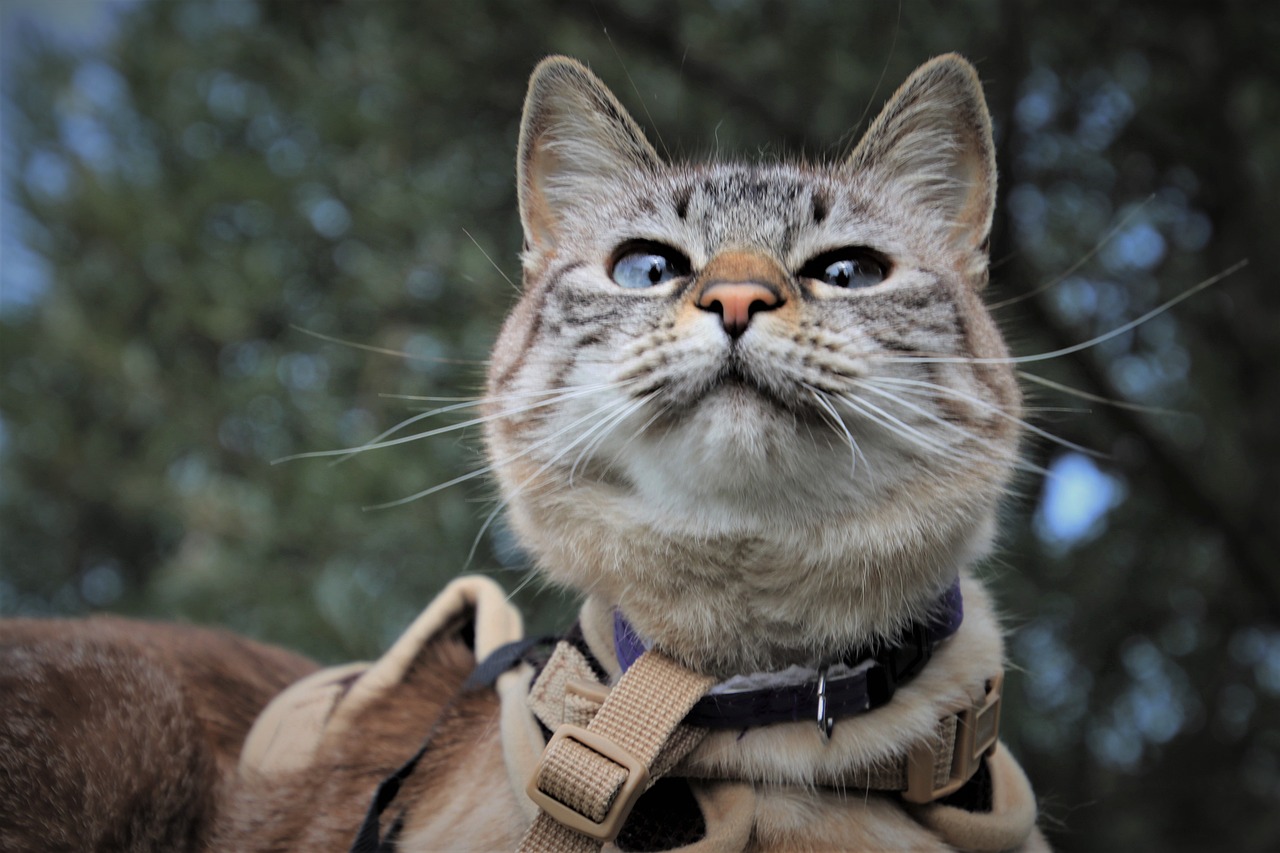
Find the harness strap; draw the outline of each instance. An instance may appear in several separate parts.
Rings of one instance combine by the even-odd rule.
[[[403,784],[413,773],[431,745],[440,724],[438,719],[418,751],[400,767],[378,785],[349,853],[395,853],[397,842],[403,827],[403,811],[394,818],[384,834],[381,830],[381,818],[394,802]],[[522,661],[537,647],[550,645],[552,639],[544,637],[533,637],[517,640],[500,646],[477,664],[462,686],[462,693],[492,687],[499,677]]]
[[[915,803],[935,802],[950,795],[966,783],[995,749],[999,729],[1003,676],[998,674],[989,679],[982,696],[940,717],[932,736],[919,739],[902,757],[849,767],[816,769],[810,783],[842,789],[900,792],[904,800]],[[600,682],[586,651],[562,640],[531,686],[528,699],[529,706],[548,733],[565,725],[588,726],[605,702],[611,690]],[[711,770],[683,763],[678,769],[679,776],[690,778],[739,779],[722,768]],[[703,729],[692,713],[684,718],[685,727]],[[651,776],[665,775],[671,766],[651,767]]]
[[[380,830],[380,818],[397,796],[403,783],[414,771],[430,745],[430,736],[412,757],[396,771],[380,783],[356,837],[350,849],[350,853],[393,853],[403,824],[403,815],[398,815],[384,835]]]
[[[535,636],[521,639],[500,646],[477,664],[462,686],[463,691],[468,691],[492,687],[500,676],[522,661],[530,651],[539,646],[551,646],[555,642],[552,638]]]
[[[715,683],[714,678],[691,672],[660,652],[646,651],[609,692],[598,713],[585,728],[570,723],[559,726],[547,745],[526,791],[541,811],[521,842],[518,853],[593,853],[617,836],[636,801],[655,779],[689,753],[708,734],[706,730],[680,724],[691,708]]]

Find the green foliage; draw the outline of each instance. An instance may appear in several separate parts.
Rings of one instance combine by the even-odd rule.
[[[1245,258],[1249,267],[1134,331],[1026,370],[1110,400],[1184,412],[1170,415],[1079,401],[1028,383],[1038,426],[1092,450],[1097,515],[1064,534],[1052,510],[1054,486],[1026,479],[1009,507],[1005,548],[991,572],[1013,623],[1010,738],[1063,832],[1054,839],[1061,850],[1265,850],[1280,844],[1280,718],[1280,429],[1277,243],[1268,232],[1280,216],[1280,14],[1246,4],[1094,3],[1085,7],[981,0],[945,5],[724,0],[711,4],[491,0],[468,4],[173,0],[132,5],[104,49],[68,51],[28,33],[6,79],[6,172],[35,268],[5,263],[0,342],[0,614],[103,610],[222,624],[335,661],[376,655],[445,581],[469,564],[515,588],[529,579],[501,526],[477,540],[493,498],[481,477],[396,508],[365,511],[481,468],[475,429],[360,454],[344,463],[281,456],[357,445],[436,403],[396,396],[473,396],[519,269],[512,158],[526,75],[542,54],[564,52],[589,61],[672,155],[839,156],[899,79],[927,56],[958,49],[978,62],[996,116],[1002,185],[990,299],[1020,353],[1051,352],[1108,332]],[[539,628],[562,624],[573,608],[561,596],[527,587],[520,595]],[[1027,455],[1057,472],[1081,460],[1048,440],[1032,439]],[[463,410],[409,427],[408,433],[473,416]]]

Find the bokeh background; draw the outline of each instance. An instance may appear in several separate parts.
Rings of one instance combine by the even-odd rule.
[[[1012,659],[1006,737],[1035,780],[1053,843],[1065,851],[1256,851],[1280,849],[1280,246],[1280,5],[1259,0],[1083,2],[551,1],[133,0],[6,0],[3,6],[3,228],[0,237],[0,614],[77,614],[103,610],[223,625],[333,661],[376,655],[449,578],[465,568],[496,574],[546,631],[571,618],[572,602],[533,583],[500,520],[480,536],[493,496],[481,477],[392,509],[367,510],[479,469],[478,434],[467,429],[351,458],[271,463],[290,454],[352,446],[437,403],[413,398],[476,395],[487,350],[519,279],[512,158],[527,73],[543,54],[563,51],[589,63],[673,157],[839,157],[909,70],[933,54],[958,49],[978,64],[995,117],[1002,175],[989,299],[1018,354],[1053,353],[1107,334],[1225,271],[1235,271],[1176,307],[1098,344],[1023,365],[1035,424],[1064,443],[1032,436],[1025,453],[1051,476],[1023,478],[1009,499],[1001,551],[987,568],[1008,616]],[[465,422],[463,409],[428,423]]]

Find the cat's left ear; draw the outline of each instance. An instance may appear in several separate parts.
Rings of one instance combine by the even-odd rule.
[[[536,252],[552,249],[563,235],[563,217],[570,207],[589,206],[613,178],[659,170],[662,161],[641,130],[609,90],[588,68],[567,57],[553,56],[541,61],[531,76],[521,124],[517,164],[519,206],[527,247]]]
[[[955,53],[938,57],[919,67],[893,95],[844,166],[851,172],[870,171],[905,194],[905,199],[940,215],[955,249],[985,254],[994,209],[996,188],[996,168],[990,116],[978,75],[970,63]]]

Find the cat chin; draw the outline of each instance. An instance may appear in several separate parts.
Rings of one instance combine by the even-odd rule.
[[[555,481],[513,497],[510,518],[546,578],[620,608],[644,636],[682,654],[689,664],[717,673],[783,666],[806,659],[815,650],[836,648],[893,632],[928,607],[956,574],[990,551],[997,500],[956,483],[940,495],[936,484],[904,485],[860,511],[823,492],[818,475],[800,500],[798,487],[779,483],[734,491],[710,487],[702,465],[697,478],[677,474],[688,461],[669,451],[664,454],[665,475],[681,485],[674,491],[649,469],[652,481],[641,484],[580,478],[571,490]],[[743,637],[743,648],[724,649],[724,637]],[[790,638],[785,648],[773,645],[780,636]]]
[[[870,513],[887,502],[903,481],[905,472],[919,467],[910,456],[893,447],[866,441],[855,458],[849,446],[817,419],[786,412],[753,391],[743,388],[716,390],[678,422],[601,448],[628,484],[641,515],[679,517],[716,532],[755,528],[771,522],[787,525],[839,518],[851,512]]]

